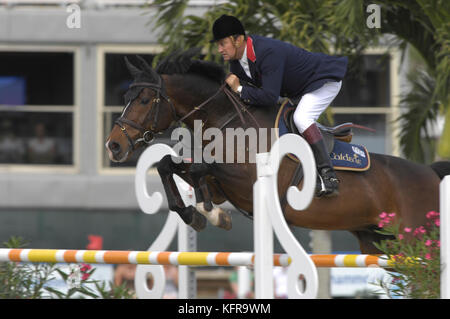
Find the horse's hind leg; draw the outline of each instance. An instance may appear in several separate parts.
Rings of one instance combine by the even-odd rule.
[[[395,239],[394,236],[383,235],[374,231],[379,228],[374,225],[366,229],[355,231],[350,232],[356,236],[358,240],[360,245],[360,249],[362,254],[378,254],[382,253],[373,243],[378,243],[383,240],[391,239]]]
[[[195,230],[200,231],[206,227],[206,218],[197,211],[193,206],[185,207],[184,203],[181,197],[173,177],[173,173],[181,173],[187,171],[184,163],[177,164],[173,162],[171,155],[165,155],[157,165],[157,169],[161,179],[167,196],[169,209],[178,213],[184,222]]]
[[[232,228],[231,216],[224,211],[219,207],[214,207],[212,203],[211,193],[210,192],[206,180],[206,176],[210,171],[210,165],[205,163],[195,163],[190,166],[189,174],[192,180],[195,191],[196,198],[197,204],[197,210],[202,214],[214,225],[221,228],[228,230]]]

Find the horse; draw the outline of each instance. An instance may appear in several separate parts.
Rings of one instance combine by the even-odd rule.
[[[125,57],[125,62],[134,80],[125,95],[126,105],[106,140],[106,148],[111,160],[117,162],[125,162],[134,151],[152,141],[154,135],[165,131],[175,124],[182,124],[194,132],[196,122],[201,124],[200,134],[209,128],[215,128],[223,132],[228,128],[238,129],[255,127],[271,130],[278,108],[243,104],[224,84],[225,72],[222,66],[215,63],[192,58],[194,53],[188,51],[182,54],[172,55],[162,60],[156,68],[152,68],[143,58],[137,56],[138,66],[134,65]],[[381,212],[396,212],[395,221],[400,222],[401,226],[415,228],[426,224],[426,212],[439,210],[439,184],[444,175],[450,174],[450,162],[438,162],[429,166],[388,155],[370,153],[371,165],[369,170],[362,172],[337,171],[340,187],[338,196],[315,198],[305,211],[297,211],[285,202],[281,205],[288,225],[310,229],[329,230],[347,230],[357,237],[362,254],[380,253],[374,243],[391,237],[378,233]],[[165,189],[170,210],[177,212],[184,221],[198,231],[205,227],[207,218],[214,225],[227,229],[231,229],[231,217],[217,206],[228,201],[245,215],[251,218],[253,214],[253,185],[256,180],[256,164],[246,159],[244,163],[236,161],[230,163],[212,162],[176,161],[170,156],[166,156],[159,163],[157,168]],[[285,195],[292,182],[298,165],[292,158],[284,156],[278,174],[278,190],[281,197]],[[174,173],[194,187],[198,206],[185,207],[173,179]],[[206,149],[208,140],[202,140],[201,149]],[[224,145],[223,154],[232,151]],[[303,181],[294,182],[301,189]],[[270,148],[270,142],[264,146]]]

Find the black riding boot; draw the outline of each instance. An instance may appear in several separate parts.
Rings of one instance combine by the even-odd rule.
[[[327,151],[326,146],[321,133],[319,129],[316,124],[312,124],[308,129],[304,131],[302,135],[310,145],[313,152],[315,158],[319,176],[318,177],[316,188],[316,196],[319,197],[324,195],[327,196],[333,196],[338,194],[339,181],[333,168],[330,157]]]

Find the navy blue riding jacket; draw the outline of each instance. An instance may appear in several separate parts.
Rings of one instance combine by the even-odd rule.
[[[286,42],[256,35],[248,35],[247,40],[247,57],[252,78],[248,77],[237,59],[230,61],[230,71],[243,81],[249,82],[256,87],[242,84],[241,98],[247,103],[257,105],[275,105],[280,96],[292,98],[298,98],[323,86],[326,82],[342,80],[345,75],[348,61],[347,57],[332,56],[322,53],[316,53],[310,52]]]

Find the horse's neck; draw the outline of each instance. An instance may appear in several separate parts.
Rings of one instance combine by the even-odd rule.
[[[217,88],[207,93],[201,92],[195,92],[188,90],[185,91],[185,96],[190,97],[187,99],[180,99],[178,100],[180,107],[179,116],[182,117],[192,112],[192,115],[188,116],[184,122],[189,128],[194,129],[194,121],[202,121],[201,125],[202,125],[204,129],[209,128],[220,128],[226,120],[235,114],[235,111],[230,101],[226,97],[223,92],[220,92],[208,102],[204,104],[204,102],[214,96],[220,88],[218,85]]]
[[[185,84],[189,81],[177,78],[170,81],[171,85],[177,94],[171,98],[176,101],[180,108],[178,111],[180,117],[184,116],[200,106],[202,108],[194,112],[183,122],[194,131],[195,125],[195,120],[202,122],[203,129],[212,128],[217,128],[221,129],[225,127],[256,127],[258,126],[268,128],[272,127],[276,114],[275,106],[273,109],[270,108],[260,112],[264,107],[253,106],[250,111],[254,114],[257,113],[255,117],[258,124],[245,112],[241,111],[246,124],[242,123],[238,112],[224,92],[220,92],[209,102],[203,105],[202,104],[219,91],[221,85],[216,85],[206,93],[201,82],[195,86]],[[208,85],[211,86],[210,82]]]

